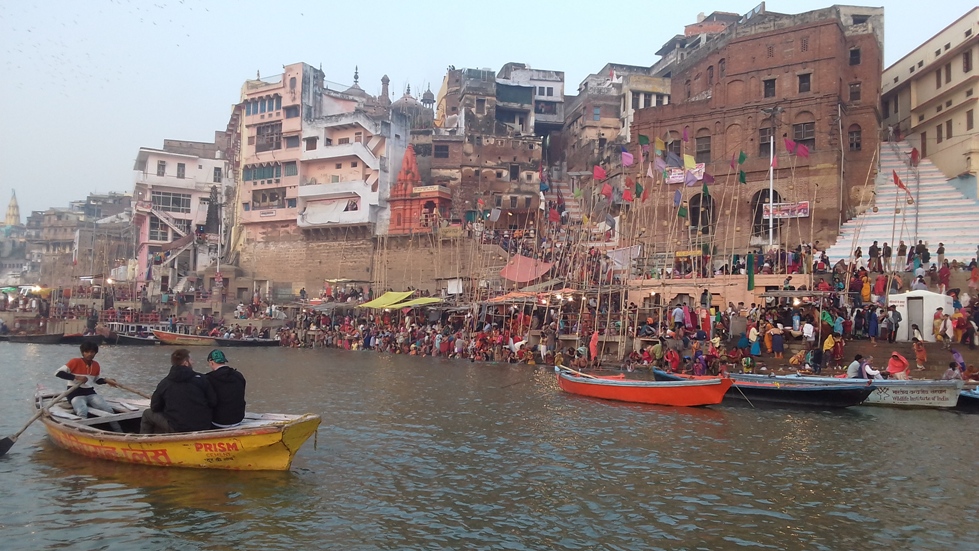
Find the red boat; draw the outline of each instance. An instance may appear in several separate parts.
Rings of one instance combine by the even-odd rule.
[[[734,381],[729,378],[712,378],[701,380],[677,381],[653,381],[625,379],[622,375],[614,377],[597,377],[575,374],[562,370],[558,372],[558,382],[561,389],[572,394],[618,401],[670,406],[701,406],[719,404]]]
[[[153,335],[163,344],[167,345],[190,346],[217,346],[217,341],[211,337],[185,334],[159,330],[153,330]]]

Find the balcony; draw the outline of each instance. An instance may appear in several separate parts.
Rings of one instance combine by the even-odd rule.
[[[179,178],[174,175],[159,176],[155,173],[136,170],[134,173],[134,182],[136,185],[157,186],[163,186],[188,190],[209,191],[211,186],[216,185],[221,185],[221,183],[207,182],[201,182],[197,181],[193,178]]]
[[[320,145],[317,149],[310,151],[304,151],[302,154],[302,160],[323,160],[347,157],[357,157],[363,162],[365,166],[372,170],[379,170],[379,160],[362,142],[353,142],[351,143],[336,145]]]
[[[375,222],[373,213],[379,206],[379,193],[371,191],[370,185],[364,181],[349,181],[345,182],[300,186],[298,194],[298,203],[297,226],[304,228],[310,228],[343,225],[357,225]]]

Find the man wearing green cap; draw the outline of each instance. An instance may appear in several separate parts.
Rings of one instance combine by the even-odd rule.
[[[242,374],[228,365],[228,361],[222,350],[215,349],[208,354],[207,361],[211,371],[205,376],[217,395],[217,405],[213,408],[212,426],[219,428],[228,428],[240,424],[244,417],[245,411],[245,391],[246,381]]]

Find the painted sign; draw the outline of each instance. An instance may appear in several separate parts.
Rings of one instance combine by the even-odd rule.
[[[666,182],[668,184],[685,183],[685,168],[670,167],[665,170]],[[702,180],[705,173],[705,163],[698,163],[691,171],[698,180]]]
[[[776,219],[805,218],[810,216],[810,201],[802,201],[797,203],[776,203],[774,206]],[[770,204],[763,204],[763,219],[770,219],[772,209]]]
[[[423,193],[444,191],[448,191],[447,188],[439,185],[430,185],[428,186],[417,186],[412,189],[413,193]]]
[[[259,217],[274,217],[277,211],[273,210],[263,210],[264,211],[260,211]]]

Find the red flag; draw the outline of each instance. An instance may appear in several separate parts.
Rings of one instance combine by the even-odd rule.
[[[610,199],[613,193],[613,189],[612,186],[608,183],[605,183],[600,193],[604,196]]]
[[[778,166],[777,155],[773,155],[771,163],[771,166],[774,168],[778,168]]]
[[[599,180],[603,180],[607,178],[606,172],[601,166],[595,165],[593,169],[593,175],[594,179]]]
[[[785,146],[787,151],[791,154],[797,153],[796,152],[797,145],[796,142],[788,138],[785,138]]]
[[[631,202],[635,200],[634,199],[633,193],[631,189],[627,187],[623,192],[623,201]]]
[[[796,154],[800,157],[809,158],[809,150],[807,146],[803,144],[798,144],[796,148]]]
[[[649,198],[650,190],[648,187],[644,189],[642,193],[641,200],[644,202]]]
[[[896,172],[896,170],[892,170],[893,178],[895,185],[900,189],[904,191],[909,194],[910,194],[909,190],[899,177]]]

